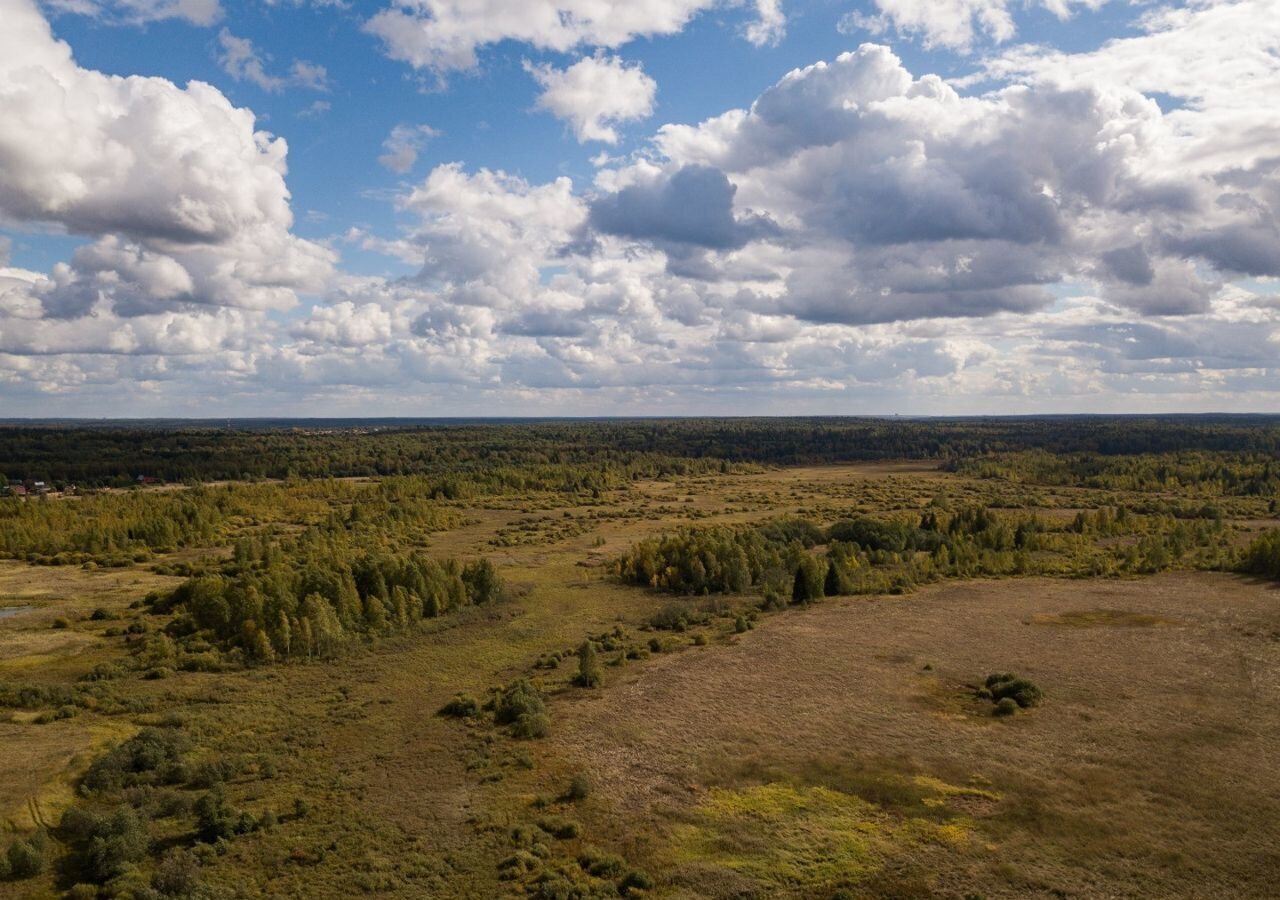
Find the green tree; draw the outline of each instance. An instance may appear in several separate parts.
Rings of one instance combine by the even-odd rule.
[[[603,680],[603,672],[594,643],[588,639],[582,643],[577,652],[579,667],[574,683],[581,687],[593,688],[599,686]]]

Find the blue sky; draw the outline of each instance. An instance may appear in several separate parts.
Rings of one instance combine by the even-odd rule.
[[[0,0],[0,16],[30,58],[0,65],[0,156],[12,183],[0,183],[0,401],[14,415],[366,414],[825,412],[991,412],[1274,408],[1279,144],[1275,104],[1277,36],[1271,0],[1164,3],[868,0],[646,0],[589,6],[578,0],[415,0],[318,4],[304,0]],[[388,142],[403,131],[413,151],[394,162]],[[40,113],[65,104],[65,122]]]

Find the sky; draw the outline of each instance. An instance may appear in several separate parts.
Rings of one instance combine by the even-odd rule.
[[[0,417],[465,416],[1112,413],[1280,410],[1280,0],[277,0],[0,0]]]

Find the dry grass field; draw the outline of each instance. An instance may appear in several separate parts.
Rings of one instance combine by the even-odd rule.
[[[18,835],[56,820],[93,755],[149,725],[179,725],[192,741],[191,763],[234,762],[224,791],[238,807],[279,820],[200,856],[202,876],[219,897],[557,897],[533,877],[513,878],[507,861],[523,852],[550,873],[610,853],[649,876],[641,897],[1270,897],[1280,840],[1280,596],[1269,586],[1222,574],[1177,571],[1140,579],[1072,580],[1021,578],[936,584],[906,595],[828,599],[811,607],[759,614],[743,632],[733,618],[759,598],[728,597],[725,614],[691,633],[655,635],[646,624],[667,599],[613,578],[605,565],[640,539],[679,527],[803,515],[826,521],[853,514],[915,513],[934,499],[1038,509],[1049,519],[1125,498],[1084,489],[1027,489],[949,475],[921,462],[797,468],[643,481],[598,499],[538,494],[459,502],[464,522],[430,537],[429,554],[493,560],[507,585],[507,597],[356,648],[330,662],[114,678],[103,689],[114,705],[38,724],[39,709],[5,711],[0,726],[0,813]],[[97,569],[0,563],[0,607],[32,607],[0,621],[0,680],[72,686],[101,664],[126,660],[134,644],[113,633],[130,622],[164,624],[131,606],[148,592],[181,583],[144,567]],[[528,675],[546,692],[553,729],[544,741],[516,741],[483,720],[460,721],[435,714],[456,693],[476,695]],[[632,646],[658,639],[664,652],[608,656],[602,688],[572,688],[573,659],[550,671],[533,664],[613,628]],[[1004,670],[1031,677],[1045,692],[1043,705],[1002,720],[972,694],[986,676]],[[72,877],[56,864],[35,880],[0,882],[0,897],[64,897]],[[1234,541],[1274,523],[1261,500],[1233,506]],[[152,833],[159,846],[192,847],[189,818],[158,819]],[[613,880],[584,877],[575,896],[617,896]],[[586,776],[589,797],[562,797],[574,776]],[[577,824],[552,838],[549,819]]]
[[[1273,873],[1280,867],[1280,789],[1273,763],[1280,753],[1280,610],[1275,589],[1228,576],[1178,574],[1115,582],[1015,580],[937,586],[908,597],[839,600],[767,622],[724,647],[663,657],[604,693],[576,697],[558,717],[555,749],[599,784],[620,841],[643,834],[642,851],[693,896],[812,896],[841,887],[883,887],[885,871],[922,896],[1274,897]],[[874,837],[931,816],[927,803],[939,798],[964,837],[953,841],[870,840],[842,866],[787,869],[774,863],[825,837],[805,830],[806,810],[778,813],[756,806],[760,790],[783,788],[800,794],[825,789],[869,802],[854,818]],[[1047,692],[1044,706],[1011,720],[997,719],[970,695],[986,673],[1006,669],[1028,674]],[[981,803],[966,795],[899,789],[914,779],[983,790]],[[764,820],[775,830],[766,844],[744,823]],[[741,804],[730,816],[714,812],[729,796]],[[690,860],[691,834],[711,858]]]

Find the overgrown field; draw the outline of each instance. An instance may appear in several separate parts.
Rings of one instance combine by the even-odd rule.
[[[359,475],[0,499],[0,720],[0,897],[952,897],[1271,897],[1280,843],[1280,803],[1272,762],[1280,756],[1280,545],[1267,429],[1240,422],[1195,429],[1196,451],[1165,450],[1154,426],[1131,455],[1081,447],[1122,433],[1109,425],[1071,432],[938,426],[930,459],[780,467],[770,456],[802,455],[805,427],[660,423],[620,427],[611,453],[595,425],[495,438],[495,464],[485,465],[480,425],[452,435],[428,457],[415,435],[389,430],[372,445],[421,462],[382,476],[333,461],[367,454],[351,436],[244,435],[239,452],[309,460],[301,474]],[[150,447],[174,465],[213,466],[201,440],[166,433],[100,437],[103,446]],[[926,432],[886,424],[879,441],[921,447]],[[833,438],[841,429],[814,432],[813,454],[830,456]],[[752,434],[774,450],[748,454]],[[545,452],[560,434],[563,457]]]

